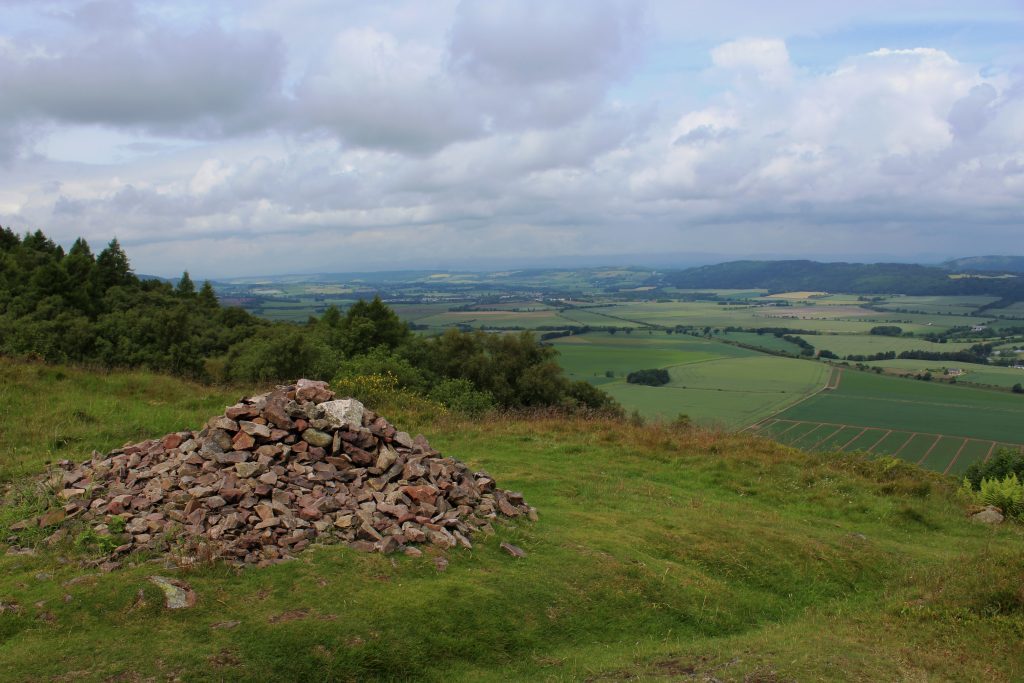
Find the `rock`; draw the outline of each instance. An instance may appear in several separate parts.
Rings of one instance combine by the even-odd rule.
[[[234,432],[238,431],[238,424],[236,421],[224,416],[217,416],[219,417],[212,418],[207,422],[207,426],[211,429],[219,429],[230,432]]]
[[[259,424],[249,421],[239,421],[239,428],[247,434],[254,437],[269,438],[271,430],[265,425]]]
[[[364,408],[363,404],[354,399],[343,399],[321,403],[318,407],[318,414],[320,418],[326,420],[335,428],[353,427],[358,428],[362,426]]]
[[[502,542],[499,547],[510,555],[515,558],[523,558],[527,555],[522,549],[514,545],[507,542]]]
[[[294,423],[289,416],[285,407],[285,403],[283,399],[268,401],[266,406],[262,412],[263,416],[274,425],[280,429],[289,430],[294,428]]]
[[[395,433],[393,440],[401,446],[410,449],[414,446],[414,442],[411,436],[406,432],[400,431]]]
[[[379,470],[387,470],[398,460],[398,454],[394,449],[387,446],[382,446],[375,465]]]
[[[262,469],[259,463],[249,462],[243,462],[235,464],[235,469],[239,477],[244,478],[251,478]]]
[[[255,438],[250,434],[243,431],[238,431],[232,441],[232,447],[237,451],[246,451],[253,448],[255,445]]]
[[[302,434],[303,440],[310,445],[324,448],[330,446],[333,440],[333,436],[325,432],[311,428],[307,428]]]
[[[295,395],[298,400],[307,400],[319,403],[326,401],[333,397],[333,392],[330,391],[326,382],[306,379],[301,379],[297,381]]]
[[[981,511],[973,515],[972,516],[972,520],[983,523],[994,524],[1001,524],[1004,520],[1004,516],[1000,510],[994,506],[988,505]]]
[[[161,444],[166,450],[171,450],[179,447],[183,441],[182,435],[175,433],[164,436],[161,440]]]
[[[236,627],[240,624],[241,621],[233,620],[231,621],[227,621],[217,622],[210,625],[210,629],[232,629]]]
[[[190,586],[182,581],[160,576],[150,576],[148,580],[158,586],[165,593],[165,607],[169,609],[181,609],[194,606],[197,598]]]

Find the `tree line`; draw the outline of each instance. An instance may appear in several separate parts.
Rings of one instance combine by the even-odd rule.
[[[122,247],[114,238],[98,255],[80,238],[66,251],[40,231],[19,236],[8,228],[0,228],[0,353],[11,356],[30,356],[50,362],[72,362],[112,368],[144,368],[210,382],[265,382],[306,377],[329,380],[360,375],[387,374],[399,387],[435,398],[453,406],[517,408],[551,406],[621,411],[612,398],[588,383],[568,379],[556,361],[557,349],[540,345],[531,332],[501,335],[451,330],[433,338],[417,335],[379,298],[359,301],[344,312],[334,307],[302,324],[266,321],[236,307],[221,306],[209,281],[197,287],[186,271],[177,283],[136,277]]]

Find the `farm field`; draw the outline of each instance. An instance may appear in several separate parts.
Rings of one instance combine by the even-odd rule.
[[[737,429],[782,409],[824,386],[831,368],[821,363],[771,356],[713,341],[684,336],[592,333],[556,340],[554,345],[560,352],[559,361],[573,379],[583,379],[601,387],[629,410],[636,410],[645,417],[669,420],[683,414],[700,423]],[[667,368],[672,379],[666,386],[654,387],[626,383],[625,376],[628,372],[649,368]]]
[[[990,309],[988,313],[996,316],[1008,318],[1011,323],[1015,321],[1024,320],[1024,302],[1016,302],[1006,307]]]
[[[800,347],[793,343],[772,334],[759,334],[752,332],[723,332],[714,336],[715,338],[764,349],[792,354],[798,354],[800,351]]]
[[[475,328],[492,327],[520,327],[526,329],[548,326],[569,325],[578,324],[561,316],[555,308],[531,311],[446,311],[417,319],[416,323],[436,328],[442,328],[456,325],[461,326],[470,326]]]
[[[826,305],[779,307],[747,305],[723,306],[713,302],[629,302],[602,310],[607,314],[626,319],[658,326],[696,326],[757,328],[764,327],[788,327],[840,334],[866,334],[872,327],[885,324],[899,325],[905,331],[917,333],[932,332],[954,326],[986,323],[988,319],[974,317],[909,314],[905,313],[882,313],[850,305]]]
[[[828,334],[824,335],[805,336],[805,339],[817,349],[827,349],[843,357],[856,354],[867,355],[891,351],[898,353],[917,350],[939,352],[953,352],[969,348],[974,342],[950,342],[943,344],[928,341],[923,339],[864,334],[856,335]]]
[[[898,378],[857,371],[844,371],[838,388],[820,393],[775,417],[786,420],[855,425],[910,432],[939,433],[948,435],[1013,443],[1024,442],[1024,397],[1009,393]]]
[[[1001,448],[1024,452],[1024,444],[937,434],[830,423],[770,418],[753,427],[749,431],[767,436],[781,443],[813,452],[865,451],[875,455],[894,456],[938,472],[955,475],[961,474],[972,464],[986,461]]]
[[[889,372],[904,372],[916,374],[930,371],[933,375],[940,374],[946,369],[953,367],[963,370],[964,374],[956,378],[957,384],[974,384],[1008,389],[1018,383],[1024,383],[1024,370],[998,366],[963,363],[949,361],[903,360],[896,360],[872,362],[868,365],[884,368]]]
[[[924,313],[970,315],[978,308],[996,301],[996,297],[988,296],[893,296],[884,301],[873,304],[880,308],[919,311]]]

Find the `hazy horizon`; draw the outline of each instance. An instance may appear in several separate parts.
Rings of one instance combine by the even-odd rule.
[[[176,278],[186,268],[197,278],[424,269],[495,269],[554,263],[646,265],[629,259],[685,259],[678,267],[746,258],[938,263],[952,257],[1017,252],[1024,202],[1024,6],[1013,0],[994,0],[979,8],[950,0],[846,3],[782,2],[764,13],[763,4],[733,0],[713,5],[674,2],[449,0],[437,3],[263,2],[14,1],[0,7],[0,224],[20,232],[40,229],[63,244],[83,235],[96,249],[117,235],[137,272]]]

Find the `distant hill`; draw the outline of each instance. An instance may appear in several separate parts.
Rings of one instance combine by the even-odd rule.
[[[674,286],[681,288],[764,288],[773,292],[792,291],[825,291],[870,294],[894,293],[921,294],[951,293],[955,290],[972,287],[950,279],[948,271],[942,268],[915,264],[888,263],[870,264],[846,263],[823,263],[807,260],[785,260],[781,261],[735,261],[709,266],[703,266],[667,274],[664,279]]]
[[[949,270],[959,272],[993,272],[1024,273],[1024,256],[1009,256],[990,255],[986,256],[965,257],[946,261],[942,265]]]

